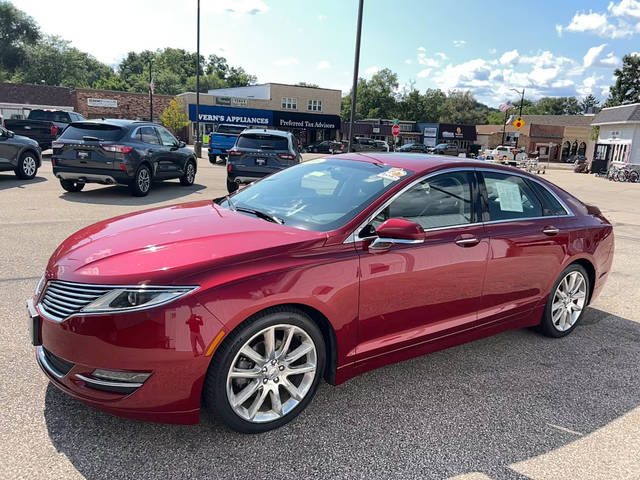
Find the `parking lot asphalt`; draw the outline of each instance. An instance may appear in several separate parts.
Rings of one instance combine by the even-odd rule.
[[[529,330],[512,331],[370,372],[335,388],[322,383],[313,402],[296,420],[281,429],[260,435],[243,435],[228,430],[204,414],[198,426],[183,426],[142,423],[113,417],[79,403],[50,386],[35,362],[33,348],[28,345],[24,301],[31,294],[49,256],[61,241],[76,230],[96,221],[144,208],[216,197],[225,194],[225,169],[201,159],[195,185],[183,188],[176,180],[154,187],[148,197],[134,198],[125,187],[88,185],[82,193],[64,193],[46,161],[34,181],[19,181],[10,173],[0,174],[0,236],[2,247],[0,263],[0,399],[0,478],[219,478],[223,479],[356,478],[555,479],[640,479],[640,208],[640,184],[613,183],[593,176],[550,170],[544,175],[583,200],[598,205],[615,226],[616,258],[605,290],[586,312],[581,325],[568,337],[554,341]]]

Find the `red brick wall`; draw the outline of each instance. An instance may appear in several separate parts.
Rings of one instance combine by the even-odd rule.
[[[74,110],[87,118],[119,118],[132,120],[149,118],[149,94],[115,91],[109,91],[86,89],[77,89],[71,93]],[[167,95],[153,95],[153,115],[155,120],[158,120],[163,111],[168,107],[169,103],[174,97]],[[88,98],[108,99],[117,101],[117,107],[113,108],[107,107],[96,107],[88,105]]]
[[[0,102],[10,103],[55,106],[68,107],[72,107],[71,92],[70,88],[42,85],[38,85],[15,83],[0,83]]]

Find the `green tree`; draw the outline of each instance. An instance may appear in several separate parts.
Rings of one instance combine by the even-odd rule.
[[[583,113],[594,113],[597,109],[600,102],[593,94],[588,94],[580,103],[580,105]]]
[[[487,106],[477,101],[473,96],[470,91],[463,91],[451,90],[448,94],[443,106],[440,121],[448,123],[483,124],[487,123],[488,114],[490,110]]]
[[[7,1],[0,1],[0,67],[9,72],[14,72],[21,64],[25,57],[25,48],[30,45],[34,45],[40,39],[40,32],[37,23],[30,17]]]
[[[622,68],[617,68],[614,73],[616,79],[614,85],[610,87],[610,95],[604,105],[606,107],[616,106],[619,105],[640,102],[640,54],[628,54],[623,57],[623,61]]]
[[[176,134],[190,123],[188,117],[184,111],[184,106],[181,98],[176,97],[170,101],[169,105],[163,112],[160,117],[162,124]]]
[[[299,86],[313,88],[320,88],[319,85],[311,83],[303,82],[299,82],[294,85]]]

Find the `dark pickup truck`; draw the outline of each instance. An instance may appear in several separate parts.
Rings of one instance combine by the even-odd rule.
[[[38,142],[39,146],[44,150],[50,148],[53,141],[60,136],[66,127],[72,122],[85,120],[83,116],[75,112],[59,110],[49,110],[35,109],[30,112],[26,120],[9,119],[5,120],[5,127],[16,134],[30,138]]]

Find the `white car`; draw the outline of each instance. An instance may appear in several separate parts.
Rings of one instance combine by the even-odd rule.
[[[514,156],[511,151],[513,147],[507,146],[502,146],[500,145],[491,150],[488,155],[487,158],[496,162],[501,163],[509,163],[514,161]]]

